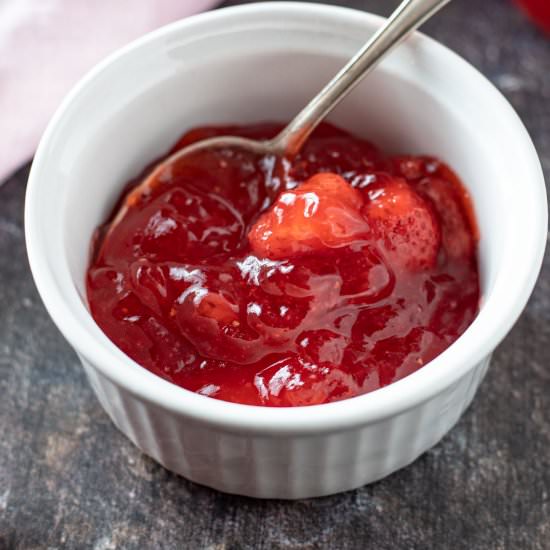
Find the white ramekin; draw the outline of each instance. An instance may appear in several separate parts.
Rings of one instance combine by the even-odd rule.
[[[483,297],[479,315],[463,336],[440,356],[410,377],[370,394],[327,405],[282,409],[254,407],[223,402],[186,391],[141,368],[115,347],[94,322],[87,309],[84,287],[90,240],[95,227],[105,219],[123,184],[174,142],[183,130],[195,124],[289,119],[382,22],[379,17],[343,8],[296,3],[264,3],[210,12],[172,24],[142,38],[109,57],[88,74],[70,93],[49,125],[36,154],[29,181],[25,215],[28,252],[36,285],[52,318],[79,355],[96,394],[114,423],[142,450],[168,468],[196,482],[229,492],[260,497],[298,498],[331,494],[377,480],[404,466],[440,440],[468,406],[488,366],[491,353],[513,325],[532,291],[542,260],[547,231],[546,193],[540,164],[528,134],[509,104],[485,78],[458,56],[432,40],[418,34],[401,46],[334,113],[331,120],[384,146],[387,150],[438,155],[456,168],[474,196],[481,236],[479,251]]]

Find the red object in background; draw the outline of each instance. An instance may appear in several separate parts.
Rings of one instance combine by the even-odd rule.
[[[476,229],[467,194],[455,174],[442,163],[430,157],[384,157],[375,146],[326,123],[321,125],[292,163],[274,164],[274,157],[250,158],[245,153],[228,150],[203,152],[191,158],[129,209],[119,224],[98,239],[87,282],[92,316],[114,343],[145,368],[187,389],[223,400],[258,405],[278,406],[311,405],[343,399],[383,387],[417,370],[453,343],[474,319],[478,309],[479,291],[476,252]],[[257,139],[272,137],[281,126],[256,126],[194,129],[182,137],[176,148],[212,135],[240,135]]]
[[[529,14],[531,18],[545,30],[550,33],[550,0],[516,0],[517,3]]]

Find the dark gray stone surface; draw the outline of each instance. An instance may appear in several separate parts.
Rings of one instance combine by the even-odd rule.
[[[31,279],[24,249],[22,213],[27,172],[25,167],[0,189],[0,549],[91,548],[96,550],[160,548],[221,549],[324,548],[345,549],[550,549],[550,260],[547,254],[538,286],[523,316],[495,354],[494,363],[474,403],[457,427],[438,445],[405,470],[371,486],[332,497],[296,502],[262,501],[225,495],[196,485],[170,473],[141,454],[108,420],[92,393],[75,356],[46,315]],[[463,55],[491,79],[511,101],[529,129],[550,178],[550,39],[540,33],[506,0],[458,0],[426,27],[426,31]],[[394,0],[334,2],[386,14],[398,3]]]

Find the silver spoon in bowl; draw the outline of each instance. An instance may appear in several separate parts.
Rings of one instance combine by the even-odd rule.
[[[219,136],[198,141],[177,151],[158,164],[147,177],[127,194],[119,210],[110,225],[109,232],[120,222],[130,207],[151,190],[163,173],[170,174],[176,165],[189,155],[206,149],[235,148],[262,155],[292,158],[299,152],[310,135],[318,125],[334,108],[379,62],[388,53],[411,33],[447,4],[451,0],[403,0],[387,21],[332,79],[295,117],[282,131],[272,139],[259,141],[235,136]]]

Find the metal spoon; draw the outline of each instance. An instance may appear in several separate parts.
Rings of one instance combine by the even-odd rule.
[[[191,154],[205,149],[222,148],[234,148],[243,149],[259,155],[273,155],[290,158],[296,155],[317,126],[334,108],[378,63],[389,52],[412,32],[447,4],[451,0],[404,0],[393,13],[387,21],[374,35],[336,75],[296,116],[277,136],[270,140],[260,141],[234,136],[221,136],[205,139],[185,147],[166,158],[137,186],[128,193],[119,211],[111,224],[110,231],[123,218],[128,209],[139,201],[140,197],[150,191],[158,179],[164,172],[171,173],[175,165]]]

